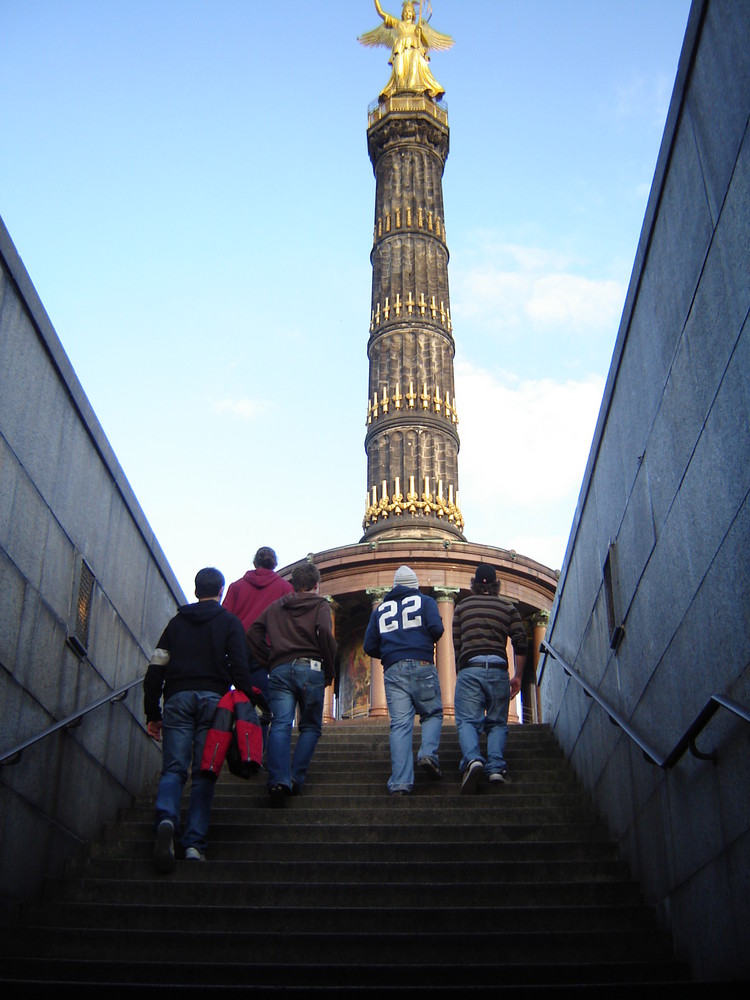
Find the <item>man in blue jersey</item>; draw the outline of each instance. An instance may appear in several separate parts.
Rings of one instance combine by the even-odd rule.
[[[421,744],[417,758],[418,765],[432,778],[440,778],[439,749],[443,712],[438,674],[435,666],[434,645],[443,633],[444,628],[435,599],[419,591],[417,575],[407,566],[402,566],[395,572],[393,588],[371,615],[364,639],[365,654],[380,659],[383,665],[385,690],[390,718],[390,746],[392,773],[387,786],[391,795],[410,795],[414,785],[414,767],[412,744],[415,713],[419,713],[421,725]]]

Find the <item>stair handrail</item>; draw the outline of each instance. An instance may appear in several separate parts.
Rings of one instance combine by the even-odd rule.
[[[544,638],[540,644],[540,652],[545,655],[537,681],[540,685],[546,662],[547,654],[560,663],[563,671],[583,689],[587,696],[593,699],[605,712],[612,723],[622,729],[638,746],[647,760],[665,770],[672,768],[688,749],[697,759],[718,761],[717,751],[701,752],[696,745],[696,738],[720,707],[724,708],[750,724],[750,710],[722,694],[712,694],[694,720],[669,753],[663,755],[649,745],[609,703],[596,692],[593,688]]]
[[[79,710],[19,744],[0,754],[0,766],[9,766],[17,764],[21,758],[23,751],[56,732],[65,729],[73,729],[80,725],[85,715],[107,703],[115,704],[125,699],[132,688],[143,684],[143,678],[141,677],[98,699],[87,707]]]

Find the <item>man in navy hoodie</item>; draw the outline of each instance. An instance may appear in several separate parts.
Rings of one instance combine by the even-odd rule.
[[[402,566],[395,572],[393,588],[371,615],[364,639],[364,650],[367,655],[381,659],[384,671],[384,683],[390,718],[390,745],[392,772],[388,782],[388,790],[393,795],[409,795],[414,787],[414,764],[412,750],[413,729],[415,714],[419,713],[421,725],[421,744],[417,758],[418,765],[433,779],[441,776],[438,751],[442,727],[443,711],[438,674],[434,661],[434,645],[443,633],[444,628],[435,599],[418,591],[418,577],[410,567]]]
[[[174,842],[179,833],[180,803],[188,772],[193,768],[187,820],[181,838],[186,860],[204,860],[210,812],[215,786],[215,776],[201,773],[201,758],[207,733],[211,726],[219,700],[233,685],[250,699],[253,686],[248,661],[245,634],[238,618],[220,606],[225,579],[216,568],[204,568],[194,577],[197,603],[181,606],[163,631],[148,667],[144,682],[144,706],[149,736],[163,740],[163,760],[155,807],[156,841],[153,861],[158,872],[172,871],[175,861]]]

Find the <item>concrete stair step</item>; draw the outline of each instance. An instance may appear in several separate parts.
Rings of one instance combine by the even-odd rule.
[[[31,907],[27,915],[41,928],[85,928],[93,926],[113,930],[137,927],[141,930],[202,931],[206,928],[231,931],[239,927],[248,932],[306,933],[313,927],[319,932],[336,934],[355,921],[359,933],[380,933],[385,926],[392,933],[405,934],[418,927],[422,933],[445,932],[447,913],[460,924],[463,933],[484,933],[489,925],[495,933],[556,932],[562,927],[574,926],[578,932],[591,931],[646,930],[642,908],[634,903],[614,905],[533,906],[510,903],[504,907],[452,906],[395,907],[379,906],[258,906],[211,904],[199,907],[188,904],[156,904],[144,909],[141,903],[101,902],[44,903]],[[655,921],[649,921],[652,931],[657,931]]]
[[[389,760],[385,756],[381,759],[370,752],[358,758],[352,755],[328,761],[314,759],[309,772],[309,779],[325,783],[346,782],[356,780],[364,782],[388,778],[391,769]],[[569,782],[570,772],[561,761],[547,762],[542,758],[532,757],[520,760],[507,753],[506,758],[509,774],[514,783],[522,781]],[[444,779],[460,779],[460,756],[441,753],[439,761]],[[260,773],[245,784],[250,785],[252,781],[262,780],[268,776]],[[425,777],[424,773],[415,768],[415,778]]]
[[[497,993],[521,988],[586,990],[600,996],[603,988],[632,992],[633,985],[658,985],[660,997],[705,994],[705,984],[690,984],[682,967],[669,962],[634,959],[628,963],[602,961],[557,963],[531,962],[525,949],[519,958],[505,962],[484,963],[470,969],[461,961],[431,966],[415,963],[392,965],[386,962],[319,964],[256,961],[251,967],[241,962],[214,962],[208,958],[192,962],[142,961],[138,962],[40,958],[35,961],[33,983],[40,985],[75,985],[76,996],[99,994],[116,983],[120,994],[129,988],[141,995],[146,988],[189,992],[245,990],[267,994],[304,990],[305,997],[328,997],[333,990],[390,993],[394,991]],[[26,987],[30,982],[24,958],[8,960],[4,981],[9,986]]]
[[[360,763],[374,762],[387,767],[389,763],[389,755],[387,740],[381,746],[369,747],[349,747],[339,746],[321,741],[315,751],[314,766],[322,770],[328,765],[341,766],[350,763]],[[509,745],[507,749],[507,762],[521,767],[529,765],[557,767],[564,769],[565,762],[558,752],[545,753],[531,746],[527,749],[515,748]],[[447,747],[442,741],[439,756],[442,762],[448,760],[457,766],[461,757],[461,752],[458,746],[454,748]],[[418,744],[412,749],[416,759]]]
[[[525,931],[521,933],[490,930],[468,933],[456,928],[426,933],[416,928],[399,934],[390,930],[364,931],[346,922],[335,932],[307,931],[295,932],[293,940],[275,931],[235,929],[212,930],[208,924],[198,931],[165,928],[156,933],[151,929],[134,928],[114,929],[97,927],[95,934],[87,933],[88,928],[70,927],[46,928],[42,935],[15,928],[6,932],[0,950],[4,956],[25,957],[30,964],[40,958],[66,959],[74,955],[80,960],[121,961],[128,956],[133,963],[162,961],[176,963],[193,960],[200,955],[210,956],[211,962],[231,962],[244,955],[262,956],[262,961],[272,963],[288,961],[310,965],[337,965],[371,961],[377,956],[393,965],[418,963],[433,966],[462,962],[475,966],[518,961],[519,951],[534,955],[540,962],[628,962],[637,954],[639,961],[664,961],[669,959],[668,937],[650,928],[610,931],[560,929],[550,932]]]
[[[386,783],[390,774],[390,769],[352,769],[323,773],[313,770],[308,775],[304,790],[306,795],[314,789],[319,795],[335,795],[355,790],[360,794],[375,794],[385,801],[387,797]],[[536,772],[513,772],[508,783],[492,783],[480,778],[479,794],[502,793],[508,796],[525,796],[534,795],[548,797],[571,796],[580,799],[588,798],[580,787],[571,783],[562,776],[558,778],[551,775],[549,769]],[[220,805],[222,800],[250,795],[267,790],[268,776],[267,772],[259,772],[241,785],[222,773],[217,784],[215,795]],[[462,774],[443,768],[442,779],[432,780],[421,768],[415,771],[415,786],[426,793],[431,791],[451,798],[460,795]]]
[[[230,810],[226,818],[228,822],[243,825],[245,821],[259,825],[267,824],[278,825],[298,823],[304,816],[304,822],[314,825],[331,825],[331,810],[336,813],[336,822],[343,826],[354,826],[362,824],[377,824],[383,822],[383,808],[370,805],[366,799],[360,807],[354,801],[344,805],[337,803],[328,810],[322,807],[299,810],[293,805],[281,810],[271,808],[270,804],[254,810]],[[392,805],[389,815],[398,826],[430,824],[434,829],[452,829],[456,827],[472,827],[476,809],[443,809],[439,816],[435,816],[427,803],[402,799]],[[586,827],[588,823],[596,823],[596,818],[593,814],[589,820],[576,809],[556,811],[552,808],[532,808],[511,810],[500,819],[507,832],[517,827],[521,837],[543,828],[545,824],[553,821],[561,825]],[[217,812],[215,823],[219,824],[222,818]]]
[[[319,802],[303,805],[292,800],[281,810],[272,808],[267,794],[259,804],[230,808],[217,808],[212,814],[213,827],[300,823],[331,825],[334,811],[336,824],[345,826],[383,822],[392,817],[404,825],[421,825],[427,823],[434,829],[470,826],[488,823],[475,796],[467,805],[464,800],[454,805],[440,800],[440,815],[433,817],[434,808],[429,797],[396,800],[384,807],[373,803],[372,798],[351,796],[332,801],[328,809]],[[598,822],[594,811],[583,811],[577,806],[551,804],[547,806],[509,806],[496,816],[496,822],[507,828],[516,827],[539,827],[551,823],[570,826],[587,826]],[[127,822],[138,822],[152,830],[153,809],[150,820],[146,818],[146,811],[139,817],[134,817]]]
[[[620,860],[593,860],[556,862],[551,864],[532,860],[519,862],[510,856],[501,860],[475,861],[462,856],[446,861],[421,861],[417,863],[397,860],[371,861],[323,861],[315,859],[297,862],[284,859],[269,862],[274,881],[337,885],[338,881],[368,884],[386,881],[417,886],[436,881],[461,885],[502,883],[525,884],[536,881],[570,880],[603,882],[622,879],[626,870]],[[184,877],[195,883],[216,879],[218,867],[229,877],[249,881],[260,873],[256,859],[246,861],[230,861],[181,864],[179,873],[170,877]],[[136,878],[153,877],[151,859],[91,858],[86,865],[86,876],[93,878],[125,878],[128,874]]]
[[[388,844],[397,836],[400,843],[427,844],[452,838],[459,824],[401,824],[397,832],[381,817],[378,823],[340,825],[327,822],[311,826],[298,816],[286,813],[282,821],[269,823],[265,816],[263,822],[217,825],[211,829],[211,847],[227,843],[244,843],[254,850],[265,843],[272,852],[274,844],[289,844],[294,839],[299,843],[361,844]],[[512,844],[520,850],[525,846],[538,854],[545,845],[566,845],[572,853],[587,847],[595,851],[604,845],[608,850],[615,851],[602,827],[578,822],[574,824],[546,824],[542,826],[506,823],[475,825],[462,831],[461,844]],[[113,853],[113,845],[140,839],[150,854],[153,847],[153,825],[145,821],[139,824],[124,823],[121,827],[109,827],[105,838],[89,850],[92,856]]]
[[[447,911],[486,906],[489,897],[501,901],[522,899],[527,906],[640,906],[644,920],[651,920],[651,913],[643,908],[639,887],[629,878],[604,882],[540,881],[524,885],[520,893],[518,881],[462,884],[438,882],[416,886],[412,883],[350,883],[340,880],[333,884],[282,882],[259,877],[243,882],[230,878],[226,870],[215,873],[214,878],[195,879],[180,864],[169,878],[156,878],[149,869],[149,878],[138,877],[144,869],[129,868],[127,878],[93,877],[50,879],[46,887],[45,902],[78,902],[135,903],[146,908],[165,904],[182,905],[208,905],[329,907],[341,904],[342,899],[354,909],[376,906],[400,909],[406,907],[444,907]]]
[[[486,832],[495,836],[480,840],[474,838],[470,841],[428,839],[430,832],[415,828],[420,838],[395,840],[389,839],[389,829],[380,827],[380,840],[370,827],[361,828],[362,836],[354,840],[342,840],[324,836],[328,828],[323,828],[319,838],[311,840],[308,829],[302,826],[296,829],[297,836],[283,838],[281,830],[274,830],[274,838],[247,840],[247,828],[238,828],[233,839],[230,830],[220,827],[221,836],[213,837],[208,854],[209,861],[251,861],[257,864],[275,862],[281,857],[288,861],[389,861],[396,858],[407,863],[444,862],[467,856],[478,863],[497,859],[499,844],[508,844],[507,838],[501,840],[498,828],[488,828]],[[587,840],[513,842],[513,860],[518,863],[533,861],[548,864],[565,864],[574,861],[616,860],[614,849],[606,839],[598,842]],[[119,858],[126,860],[152,860],[153,841],[139,836],[144,830],[132,831],[128,828],[120,831],[116,839],[94,845],[90,855],[92,860]]]

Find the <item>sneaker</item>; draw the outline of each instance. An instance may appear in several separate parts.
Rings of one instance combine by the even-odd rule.
[[[441,778],[441,770],[436,760],[431,757],[424,757],[418,761],[418,766],[427,774],[430,779],[435,780]]]
[[[507,768],[503,768],[502,770],[490,773],[488,779],[490,783],[512,783],[510,776],[509,776]]]
[[[409,797],[411,793],[404,789],[398,789],[389,793],[391,798]]]
[[[483,773],[483,763],[479,760],[472,760],[464,770],[461,787],[461,794],[472,794],[476,792],[478,783]]]
[[[206,861],[206,856],[202,851],[195,847],[191,846],[186,849],[185,854],[185,860],[198,861]]]
[[[303,786],[297,782],[293,780],[292,783],[292,793],[291,791],[292,796],[303,796]]]
[[[287,795],[291,792],[283,784],[275,784],[270,787],[269,791],[272,807],[280,808],[284,807]]]
[[[174,843],[174,823],[168,819],[163,819],[158,825],[156,833],[156,841],[154,851],[154,866],[159,873],[167,873],[173,870],[175,862]]]

